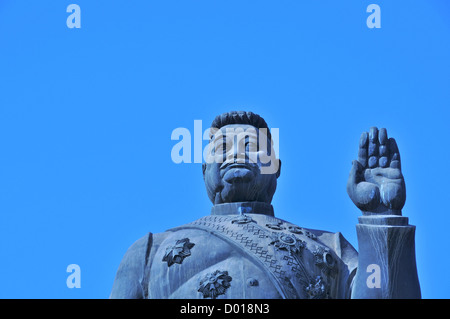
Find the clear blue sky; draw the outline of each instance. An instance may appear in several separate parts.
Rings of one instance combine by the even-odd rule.
[[[156,233],[191,221],[208,214],[211,206],[204,188],[200,164],[175,164],[169,155],[175,143],[170,137],[174,128],[185,127],[193,132],[194,120],[203,120],[204,130],[218,113],[235,109],[251,110],[262,115],[271,127],[279,128],[282,171],[273,203],[276,216],[305,227],[341,232],[357,248],[355,224],[360,213],[347,196],[345,187],[352,160],[356,158],[360,133],[373,126],[386,127],[389,135],[398,140],[407,190],[407,200],[403,213],[416,227],[416,248],[419,277],[424,298],[450,298],[450,258],[448,253],[450,156],[449,138],[450,96],[450,3],[444,0],[390,1],[203,0],[163,1],[31,1],[1,0],[0,5],[0,298],[108,298],[118,265],[125,251],[133,242],[150,231]],[[66,7],[73,2],[81,7],[81,29],[68,29]],[[366,8],[372,2],[381,7],[381,29],[368,29]],[[68,289],[66,266],[74,263],[81,267],[81,288]]]

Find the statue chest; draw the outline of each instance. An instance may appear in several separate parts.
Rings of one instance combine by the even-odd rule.
[[[189,224],[174,229],[161,243],[154,254],[151,262],[146,271],[148,280],[148,298],[210,298],[249,299],[306,298],[325,298],[331,295],[338,270],[338,259],[327,247],[321,244],[313,234],[303,229],[273,217],[249,214],[243,215],[207,216]]]

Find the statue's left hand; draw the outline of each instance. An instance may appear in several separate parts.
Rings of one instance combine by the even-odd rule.
[[[404,179],[401,170],[400,154],[395,139],[388,138],[386,129],[382,128],[379,131],[376,127],[372,127],[369,133],[366,132],[362,133],[359,146],[358,159],[352,162],[352,166],[347,184],[347,191],[354,204],[365,214],[370,213],[401,215],[401,210],[405,204],[406,196],[406,191]]]

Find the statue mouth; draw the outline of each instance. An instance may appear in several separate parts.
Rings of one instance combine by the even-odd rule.
[[[249,169],[250,171],[251,167],[249,164],[229,164],[231,165],[227,165],[224,169],[226,168],[231,169],[240,168]]]
[[[220,167],[221,170],[237,168],[242,168],[250,170],[254,169],[250,163],[246,163],[228,162],[224,162]]]

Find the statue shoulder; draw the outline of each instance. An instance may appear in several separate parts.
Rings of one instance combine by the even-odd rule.
[[[154,234],[151,231],[134,242],[127,250],[124,255],[118,268],[111,293],[109,298],[116,299],[116,298],[123,299],[140,299],[144,298],[145,294],[142,284],[142,279],[144,275],[145,268],[149,261],[153,252],[159,247],[159,243],[164,239],[167,234],[165,233]]]
[[[331,249],[347,266],[350,272],[351,271],[356,268],[358,263],[358,252],[348,240],[343,236],[341,232],[332,232],[317,230],[313,230],[307,229],[316,236],[317,236],[318,240]]]

